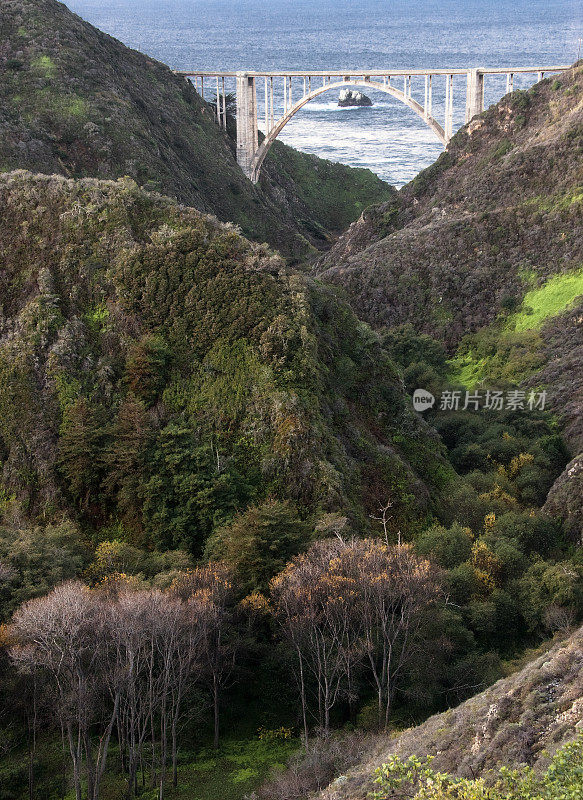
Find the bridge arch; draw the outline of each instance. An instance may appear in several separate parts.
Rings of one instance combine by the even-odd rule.
[[[326,92],[351,87],[356,87],[383,92],[395,98],[407,106],[422,119],[425,124],[432,130],[443,145],[447,146],[447,139],[444,129],[431,114],[427,113],[421,104],[404,92],[391,85],[372,80],[345,79],[332,83],[328,83],[308,93],[289,108],[285,112],[275,123],[256,150],[251,163],[250,178],[255,184],[259,179],[262,165],[273,143],[285,126],[295,115],[302,108],[312,100]]]

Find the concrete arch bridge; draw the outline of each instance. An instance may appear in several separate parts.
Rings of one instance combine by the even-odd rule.
[[[284,127],[304,105],[326,92],[351,87],[382,92],[398,100],[420,117],[446,148],[453,134],[454,106],[454,78],[464,80],[465,123],[484,110],[485,77],[489,75],[506,76],[506,93],[513,92],[515,75],[534,74],[539,81],[548,73],[557,73],[567,70],[569,66],[545,66],[547,67],[423,69],[377,71],[341,71],[233,72],[181,71],[177,73],[192,81],[203,98],[205,94],[214,89],[217,120],[222,127],[226,127],[226,91],[236,82],[237,161],[245,174],[255,184],[258,180],[263,162],[271,146]],[[443,114],[443,124],[434,116],[434,94],[437,80],[441,85],[439,108]],[[261,125],[266,136],[259,144],[259,129]]]

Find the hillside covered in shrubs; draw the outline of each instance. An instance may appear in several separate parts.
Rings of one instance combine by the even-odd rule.
[[[540,412],[477,416],[469,411],[434,414],[430,425],[413,412],[406,393],[420,368],[439,384],[449,370],[442,344],[407,327],[376,334],[334,292],[287,268],[279,254],[243,238],[231,227],[125,180],[68,179],[19,171],[1,175],[2,333],[0,348],[0,442],[2,461],[0,552],[3,621],[17,620],[3,634],[6,709],[16,719],[25,719],[30,702],[69,725],[71,702],[84,709],[87,690],[64,695],[55,707],[51,687],[65,678],[49,669],[42,651],[32,659],[30,619],[50,621],[49,641],[59,641],[72,623],[68,597],[97,592],[81,616],[73,653],[89,677],[96,711],[75,722],[71,735],[87,742],[62,768],[75,785],[77,768],[101,784],[91,736],[104,736],[118,712],[99,698],[114,685],[129,714],[138,685],[152,698],[156,726],[134,752],[152,782],[159,779],[158,758],[178,775],[178,753],[172,761],[167,728],[183,714],[204,724],[180,736],[181,747],[197,748],[224,729],[237,731],[226,710],[252,706],[256,725],[311,736],[314,724],[327,730],[350,718],[374,730],[399,715],[407,720],[463,699],[501,675],[501,659],[572,623],[582,613],[581,566],[569,532],[539,509],[569,456],[552,419]],[[177,642],[166,643],[167,622],[151,629],[158,656],[134,684],[116,683],[121,661],[93,661],[103,647],[130,653],[131,640],[111,640],[105,608],[119,596],[122,607],[111,614],[149,614],[153,620],[175,619]],[[186,679],[194,694],[180,700],[181,712],[160,711],[177,684],[163,666],[165,649],[191,640],[204,642],[205,663],[184,652]],[[37,739],[37,723],[10,733],[6,778],[21,786],[19,753]],[[33,779],[40,792],[59,792],[49,766],[54,755],[50,737],[34,755]],[[132,763],[114,749],[106,775],[117,785],[134,781]],[[38,675],[39,696],[19,688],[27,669]],[[280,750],[266,749],[264,770],[249,775],[246,786],[256,785]],[[188,621],[191,605],[203,603],[195,619],[209,621],[196,633]],[[116,748],[136,733],[132,726],[116,731]],[[59,595],[61,583],[81,579],[83,583]],[[401,623],[385,628],[388,610]],[[105,628],[84,622],[86,613]]]
[[[85,22],[57,0],[3,0],[0,26],[0,170],[24,169],[73,177],[120,178],[128,175],[141,185],[173,197],[186,204],[240,226],[246,235],[278,247],[284,254],[296,260],[329,245],[333,235],[339,233],[371,203],[389,199],[395,191],[369,171],[352,169],[303,154],[279,143],[266,163],[260,186],[251,185],[236,164],[234,140],[216,125],[212,105],[203,101],[188,81],[173,74],[170,68],[124,45]]]
[[[181,547],[200,556],[211,532],[248,506],[275,496],[296,505],[303,519],[339,512],[362,524],[375,507],[376,496],[394,494],[404,519],[425,516],[449,473],[440,443],[408,407],[396,369],[380,341],[333,293],[285,270],[282,258],[265,247],[251,244],[231,228],[165,198],[141,190],[132,182],[77,181],[18,172],[0,176],[1,203],[5,213],[0,242],[4,268],[1,276],[2,314],[0,389],[4,514],[16,524],[24,520],[59,521],[64,512],[90,532],[109,527],[112,536],[163,549]]]
[[[209,742],[224,748],[230,797],[265,782],[263,792],[288,791],[295,782],[266,775],[276,759],[286,760],[300,735],[320,748],[318,735],[348,721],[372,732],[398,719],[410,721],[463,700],[501,675],[503,659],[574,623],[582,614],[581,563],[572,533],[540,509],[569,456],[554,421],[542,411],[478,415],[469,411],[435,412],[429,424],[413,412],[406,393],[420,368],[439,384],[449,368],[443,345],[409,327],[374,334],[334,292],[287,268],[281,257],[264,245],[251,244],[231,227],[125,180],[68,179],[19,171],[1,175],[2,335],[0,346],[0,448],[2,468],[0,540],[3,706],[17,724],[7,732],[4,775],[13,797],[23,797],[23,752],[31,751],[32,784],[51,798],[68,786],[83,800],[83,785],[124,787],[141,796],[134,765],[140,762],[144,786],[163,780],[165,793],[216,785],[198,773],[196,753]],[[339,757],[318,767],[299,765],[306,794],[347,764]],[[58,725],[81,747],[67,744],[56,771]],[[135,674],[127,670],[138,642],[148,643]],[[107,767],[101,744],[116,729]],[[251,731],[241,737],[241,715],[250,714]],[[63,674],[59,641],[72,659]],[[88,684],[67,683],[80,670]],[[360,758],[363,740],[346,751]],[[136,707],[136,696],[150,697],[149,706]],[[140,724],[144,739],[132,743]]]
[[[368,209],[320,262],[315,272],[326,280],[344,286],[357,313],[375,327],[412,323],[419,332],[433,334],[453,348],[465,336],[519,306],[525,294],[555,274],[569,275],[580,270],[583,262],[581,173],[583,162],[583,66],[576,66],[568,72],[544,80],[528,90],[511,93],[459,130],[438,160],[402,189],[395,200]]]

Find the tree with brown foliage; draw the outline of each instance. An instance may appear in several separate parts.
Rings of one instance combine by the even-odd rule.
[[[343,691],[347,691],[351,674],[362,655],[361,626],[357,585],[354,577],[345,571],[342,556],[347,546],[337,539],[315,542],[307,552],[294,559],[282,573],[272,580],[271,589],[278,619],[286,637],[295,650],[298,661],[298,674],[305,740],[308,734],[307,711],[307,672],[317,684],[318,723],[327,734],[330,727],[330,713]]]
[[[428,561],[416,555],[412,547],[406,544],[391,546],[374,539],[366,539],[352,543],[345,557],[354,573],[359,595],[359,610],[362,617],[363,631],[367,661],[377,692],[378,703],[379,725],[388,726],[392,700],[403,674],[419,646],[423,621],[427,612],[440,598],[439,574]]]
[[[317,542],[304,554],[297,557],[270,584],[278,622],[297,656],[299,686],[305,736],[307,740],[307,671],[317,685],[318,721],[325,732],[329,731],[330,713],[342,693],[351,696],[354,691],[356,673],[366,666],[371,674],[377,690],[380,724],[388,725],[392,700],[399,682],[419,642],[424,615],[440,596],[438,576],[427,560],[417,557],[409,545],[390,546],[376,539],[354,540],[349,543],[337,539]]]

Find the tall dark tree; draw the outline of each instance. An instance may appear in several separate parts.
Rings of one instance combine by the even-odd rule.
[[[233,567],[237,583],[237,589],[246,595],[254,590],[267,591],[270,579],[284,568],[287,562],[305,546],[309,538],[310,525],[300,519],[296,508],[288,501],[269,499],[263,503],[249,507],[245,512],[238,514],[231,523],[220,528],[213,534],[207,546],[207,554],[216,559],[222,559]]]
[[[101,464],[100,457],[103,444],[104,433],[99,423],[97,414],[86,397],[81,397],[65,410],[60,432],[58,451],[58,469],[70,494],[82,510],[87,511],[91,503],[97,500],[101,475]]]
[[[148,470],[148,450],[152,437],[151,423],[143,402],[131,393],[121,403],[115,422],[110,431],[109,442],[104,455],[106,473],[103,483],[104,490],[116,504],[118,514],[124,523],[138,538],[142,533],[142,525],[143,488]]]

